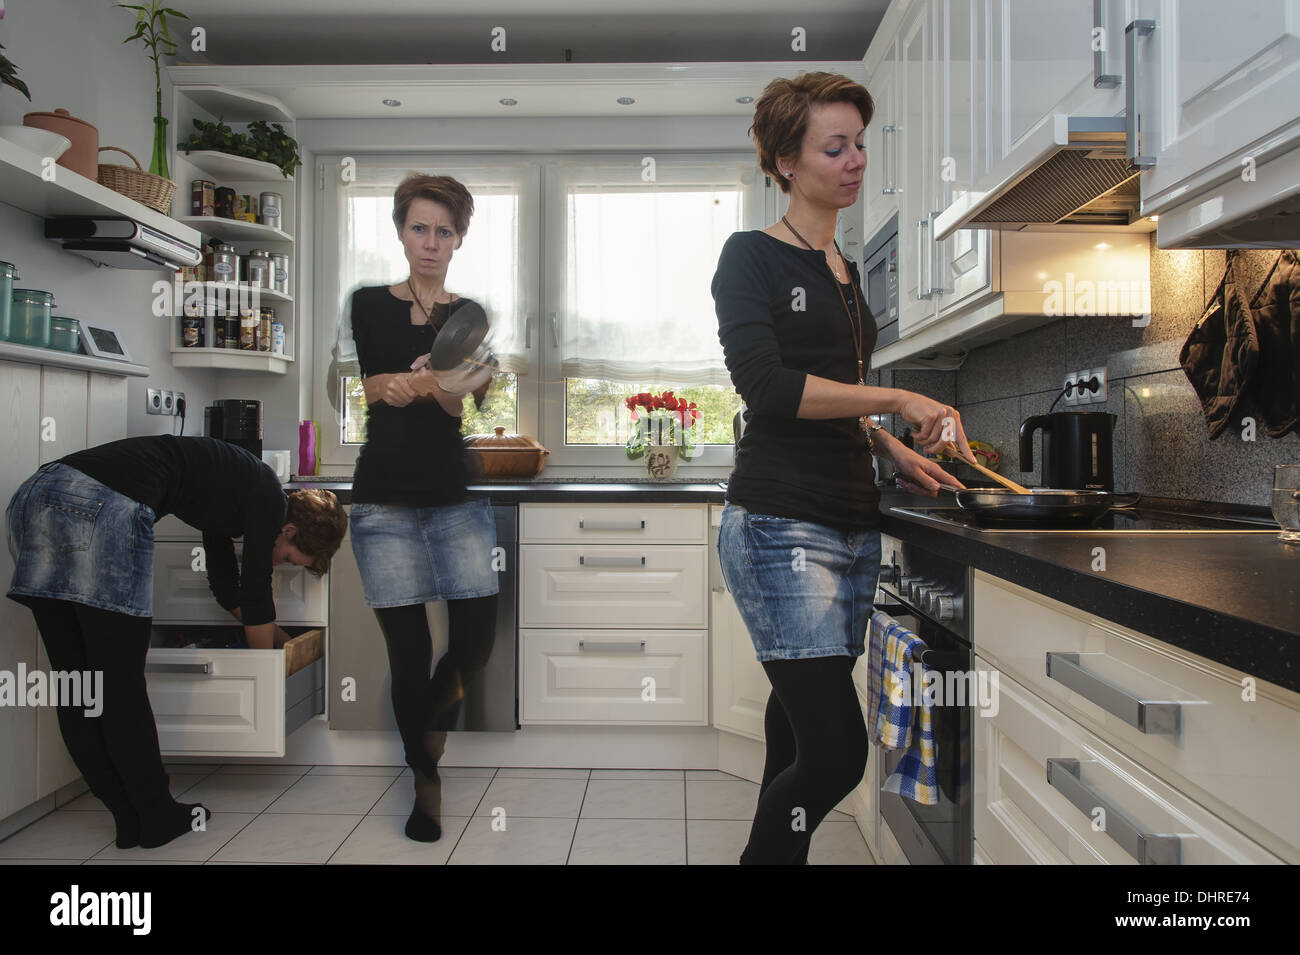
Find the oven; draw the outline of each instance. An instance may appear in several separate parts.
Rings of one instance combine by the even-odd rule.
[[[898,220],[896,214],[865,244],[862,273],[868,306],[877,326],[877,349],[898,340],[899,297],[898,282]]]
[[[921,658],[926,670],[939,674],[941,691],[931,708],[939,799],[937,805],[927,806],[883,789],[884,781],[891,775],[907,750],[880,749],[876,784],[881,818],[911,864],[971,864],[973,855],[972,744],[973,719],[979,700],[974,681],[974,657],[968,627],[969,574],[965,566],[882,533],[882,563],[876,607],[916,634],[926,644]]]

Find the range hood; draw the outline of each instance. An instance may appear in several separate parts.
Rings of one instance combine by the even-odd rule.
[[[1126,153],[1125,117],[1094,117],[1054,114],[988,174],[989,191],[961,193],[934,221],[935,240],[943,240],[964,227],[1019,230],[1034,226],[1035,231],[1093,226],[1130,226],[1140,220],[1139,169],[1130,168]]]
[[[1161,248],[1176,249],[1216,248],[1251,249],[1300,248],[1300,147],[1295,147],[1257,165],[1255,180],[1245,183],[1236,168],[1224,181],[1186,201],[1160,212],[1157,231],[1157,243]]]
[[[129,218],[98,218],[78,216],[46,218],[44,225],[45,236],[61,244],[63,249],[81,255],[101,265],[121,268],[175,271],[184,266],[194,266],[202,261],[201,249]]]

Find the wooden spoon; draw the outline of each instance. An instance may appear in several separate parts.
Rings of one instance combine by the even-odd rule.
[[[950,451],[959,459],[964,461],[981,473],[1017,493],[1027,495],[1032,494],[1027,488],[995,472],[980,464],[973,454],[971,461],[962,457],[959,450],[953,442],[949,442],[945,451]]]

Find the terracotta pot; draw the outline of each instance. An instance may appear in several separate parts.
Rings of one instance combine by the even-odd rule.
[[[57,160],[57,164],[94,181],[98,178],[98,129],[88,122],[71,116],[67,109],[59,108],[52,112],[34,112],[25,114],[23,121],[24,125],[48,130],[66,137],[72,142],[70,148]]]
[[[493,435],[477,434],[465,436],[463,440],[472,474],[486,477],[534,477],[544,469],[549,451],[533,438],[517,434],[506,434],[504,427],[496,427]]]

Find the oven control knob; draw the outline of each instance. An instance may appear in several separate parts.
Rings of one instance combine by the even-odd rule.
[[[878,585],[895,583],[898,575],[897,568],[892,564],[883,562],[880,566]]]
[[[917,579],[912,581],[908,591],[908,595],[914,603],[920,600],[923,590],[936,585],[936,581],[925,579]]]
[[[949,623],[961,619],[963,607],[963,600],[961,596],[948,593],[943,593],[934,595],[933,602],[933,613],[941,623]]]
[[[902,597],[910,597],[910,587],[921,579],[915,576],[904,574],[900,572],[896,578],[897,589]]]

